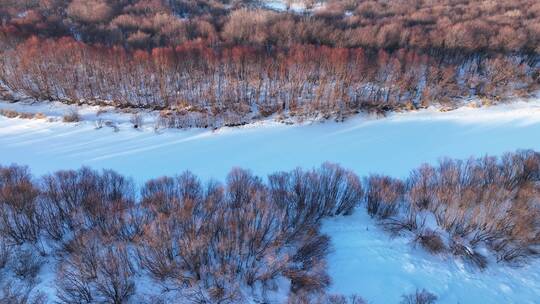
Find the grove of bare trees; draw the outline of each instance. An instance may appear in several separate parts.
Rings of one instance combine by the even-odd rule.
[[[232,169],[224,183],[214,181],[202,182],[189,171],[174,177],[162,177],[148,181],[139,191],[131,180],[110,170],[99,172],[87,168],[57,172],[38,178],[33,177],[27,168],[19,166],[0,167],[0,271],[0,301],[8,303],[44,303],[55,300],[61,303],[164,303],[243,303],[254,299],[264,301],[278,294],[285,295],[290,303],[363,303],[361,298],[325,294],[331,279],[326,271],[326,259],[331,246],[331,239],[320,231],[323,218],[362,212],[357,206],[365,206],[369,214],[391,233],[411,237],[412,241],[429,253],[457,258],[483,269],[491,263],[518,265],[537,256],[540,251],[540,154],[532,151],[519,151],[499,157],[485,157],[463,161],[444,159],[436,166],[424,165],[412,171],[407,179],[401,180],[379,175],[368,176],[362,181],[357,175],[334,164],[325,164],[317,169],[274,173],[263,179],[241,169]],[[35,288],[44,274],[53,277],[54,293]],[[425,291],[403,297],[408,304],[416,298],[435,300],[435,296]]]
[[[331,117],[342,119],[360,111],[383,113],[388,111],[417,109],[435,104],[454,107],[464,104],[467,98],[478,97],[494,103],[514,96],[526,96],[538,88],[539,75],[537,57],[530,55],[459,55],[436,57],[404,49],[391,52],[383,50],[377,51],[359,48],[334,48],[310,45],[295,45],[288,49],[268,51],[249,46],[216,49],[202,42],[185,43],[180,46],[131,51],[121,48],[86,44],[69,38],[57,40],[33,37],[23,42],[7,44],[0,59],[0,83],[10,91],[41,100],[55,100],[72,104],[92,104],[160,110],[165,125],[169,127],[218,127],[224,125],[236,125],[274,115],[282,118]]]
[[[492,1],[361,1],[329,0],[307,5],[310,9],[300,12],[294,10],[278,11],[266,7],[263,1],[172,0],[168,1],[133,0],[51,1],[0,1],[0,89],[15,99],[26,97],[43,100],[59,100],[67,103],[106,104],[122,107],[141,107],[163,111],[163,124],[170,127],[215,127],[240,124],[273,115],[282,118],[331,117],[340,120],[359,111],[384,112],[395,110],[408,110],[435,104],[455,108],[473,97],[495,103],[510,97],[527,96],[539,86],[540,6],[532,0]]]
[[[294,303],[326,297],[325,291],[330,282],[326,269],[326,257],[330,247],[329,238],[320,232],[321,220],[326,217],[350,214],[362,197],[362,186],[356,175],[334,164],[325,164],[320,169],[309,171],[300,170],[272,175],[267,183],[243,169],[232,169],[224,184],[212,181],[205,183],[189,172],[173,177],[164,177],[148,181],[137,194],[132,181],[112,171],[99,172],[84,168],[74,171],[60,171],[35,179],[27,168],[18,166],[0,167],[0,265],[4,274],[0,279],[0,303],[42,303],[55,300],[61,303],[155,303],[160,301],[178,303],[245,303],[253,299],[265,300],[270,294],[278,292],[295,299]],[[40,274],[46,266],[47,276],[54,275],[55,294],[31,289],[41,279]],[[281,281],[291,282],[283,288]]]
[[[365,181],[367,213],[380,220],[383,226],[393,233],[409,233],[414,235],[414,240],[428,251],[434,253],[448,253],[461,257],[482,268],[487,267],[487,257],[482,254],[480,248],[489,248],[493,253],[497,262],[504,262],[519,264],[540,253],[540,203],[539,199],[540,161],[540,154],[530,151],[521,151],[507,154],[500,158],[488,157],[463,161],[444,159],[436,166],[425,165],[411,172],[409,178],[403,181],[383,176],[371,176]]]

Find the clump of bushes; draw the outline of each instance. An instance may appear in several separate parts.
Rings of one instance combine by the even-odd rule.
[[[365,199],[367,211],[370,216],[380,219],[387,219],[398,214],[400,203],[402,203],[404,188],[402,181],[385,176],[373,175],[366,179],[366,190],[367,188]]]
[[[325,291],[331,280],[326,270],[326,258],[330,248],[330,238],[321,232],[321,220],[328,217],[351,214],[362,200],[370,216],[395,231],[403,231],[414,236],[414,242],[432,254],[451,254],[481,268],[487,267],[487,257],[479,253],[479,248],[490,248],[499,262],[518,263],[536,255],[540,246],[540,236],[538,195],[540,191],[540,154],[532,151],[518,151],[499,158],[487,157],[465,161],[444,160],[437,166],[423,166],[405,180],[373,175],[361,181],[355,174],[334,164],[327,163],[316,169],[273,173],[265,180],[244,169],[233,169],[222,184],[213,180],[203,184],[192,172],[149,180],[139,191],[131,179],[109,170],[99,172],[87,168],[57,172],[35,179],[27,168],[14,165],[0,168],[0,268],[14,282],[28,282],[29,290],[18,296],[33,296],[32,287],[43,263],[52,258],[57,261],[56,278],[57,297],[61,303],[84,302],[125,303],[139,296],[135,278],[142,277],[164,290],[161,294],[147,295],[165,299],[180,295],[198,303],[240,303],[255,299],[264,302],[269,291],[275,290],[279,280],[287,280],[290,303],[312,303],[317,299],[325,303],[362,303],[361,299],[327,295]],[[404,297],[404,303],[433,303],[437,297],[424,290]],[[0,296],[1,301],[13,290],[7,288]]]
[[[4,116],[8,118],[12,118],[31,119],[43,119],[47,117],[42,113],[37,112],[39,113],[20,112],[13,110],[9,110],[1,109],[0,112],[0,116]]]
[[[79,122],[81,119],[80,115],[79,114],[76,110],[71,110],[64,114],[62,118],[63,122],[71,123],[75,122]]]
[[[474,250],[474,247],[469,246],[465,245],[463,241],[458,240],[454,238],[451,240],[450,247],[451,253],[456,256],[458,256],[471,263],[481,269],[486,268],[488,263],[487,258],[478,252]]]
[[[0,115],[4,116],[8,118],[15,118],[19,116],[20,115],[19,112],[12,110],[0,110]]]
[[[429,229],[426,230],[418,234],[417,235],[415,241],[421,244],[421,246],[431,253],[436,254],[445,251],[446,247],[443,240],[440,235],[436,232]]]
[[[432,304],[436,303],[437,299],[438,299],[436,295],[424,289],[419,290],[418,288],[414,293],[410,294],[403,295],[402,298],[401,304]]]
[[[370,176],[365,183],[366,192],[365,201],[368,213],[379,220],[394,233],[401,231],[413,232],[415,241],[428,251],[434,253],[449,252],[471,262],[481,268],[485,268],[488,260],[475,249],[481,246],[491,249],[499,262],[519,263],[531,256],[537,255],[540,244],[540,227],[537,223],[540,216],[540,207],[538,200],[540,173],[540,153],[529,151],[520,151],[507,154],[500,158],[486,157],[464,161],[445,159],[436,166],[425,165],[412,172],[405,182],[382,176]],[[426,228],[426,216],[435,220]],[[434,225],[443,230],[444,236],[437,232]]]
[[[174,177],[164,177],[148,181],[141,189],[139,196],[132,181],[112,171],[106,170],[99,172],[87,168],[56,172],[34,180],[27,168],[18,166],[0,167],[0,236],[3,241],[0,253],[0,262],[22,281],[32,282],[49,256],[57,259],[56,279],[57,297],[60,303],[87,302],[123,303],[133,300],[138,293],[134,277],[147,276],[152,284],[185,296],[195,302],[216,303],[246,302],[250,298],[265,298],[267,291],[275,287],[277,280],[289,280],[291,295],[303,295],[310,299],[324,294],[330,280],[326,270],[326,259],[330,246],[330,238],[320,232],[321,220],[326,217],[351,213],[362,197],[361,183],[353,173],[333,164],[324,164],[321,168],[308,171],[298,170],[273,174],[267,182],[245,170],[233,169],[224,184],[213,182],[203,183],[189,171]]]
[[[40,269],[43,262],[39,256],[32,251],[28,249],[22,249],[15,252],[17,258],[12,260],[12,269],[16,276],[22,279],[32,280],[35,279]]]

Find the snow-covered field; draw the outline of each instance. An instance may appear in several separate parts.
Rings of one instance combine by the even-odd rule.
[[[428,253],[419,246],[415,247],[411,244],[411,236],[391,238],[388,233],[379,228],[361,207],[352,216],[327,219],[322,230],[331,236],[335,251],[329,256],[329,268],[333,283],[329,291],[336,293],[350,294],[358,293],[370,303],[399,303],[402,294],[414,293],[417,288],[425,288],[439,297],[437,303],[484,304],[511,304],[540,303],[540,261],[535,261],[522,267],[513,267],[492,262],[482,271],[452,256],[435,256]]]
[[[39,120],[11,119],[0,116],[0,164],[16,163],[29,165],[34,174],[38,175],[60,169],[88,166],[95,168],[110,168],[132,177],[138,182],[162,175],[171,175],[188,169],[205,179],[223,179],[231,168],[237,166],[247,168],[260,175],[301,166],[309,169],[326,161],[339,163],[361,175],[374,172],[403,177],[412,169],[424,162],[435,162],[442,156],[462,158],[487,154],[498,154],[518,149],[540,149],[540,100],[477,109],[464,107],[458,110],[444,113],[431,109],[415,112],[394,114],[382,119],[358,117],[345,122],[306,123],[301,125],[284,125],[269,121],[238,128],[225,128],[217,130],[166,130],[154,131],[151,113],[146,116],[148,121],[141,131],[133,129],[127,114],[111,113],[100,116],[119,123],[119,132],[107,127],[95,129],[97,117],[95,108],[84,108],[79,111],[85,120],[79,123],[63,123],[58,119],[67,109],[56,107],[0,103],[0,109],[14,108],[20,111],[37,111],[57,118],[50,122],[44,119]],[[454,259],[429,255],[407,243],[410,238],[391,239],[368,218],[361,207],[353,216],[326,220],[323,230],[331,236],[334,247],[329,263],[333,284],[330,291],[348,294],[357,292],[371,303],[397,303],[400,299],[400,295],[418,288],[425,288],[437,294],[441,303],[540,303],[540,263],[536,261],[521,268],[492,264],[483,272],[469,267]]]

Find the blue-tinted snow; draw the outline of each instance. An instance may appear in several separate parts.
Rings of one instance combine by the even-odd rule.
[[[458,110],[443,113],[433,110],[396,114],[380,119],[368,118],[363,116],[351,119],[343,123],[327,122],[323,123],[317,122],[300,125],[289,125],[267,122],[236,128],[223,128],[216,131],[206,130],[168,130],[155,133],[152,124],[148,123],[143,131],[133,130],[127,119],[119,114],[115,116],[120,122],[120,132],[115,132],[110,128],[95,129],[95,122],[68,123],[31,120],[0,118],[0,163],[7,164],[13,162],[29,165],[35,174],[42,174],[59,169],[76,168],[84,165],[96,168],[110,168],[131,176],[140,181],[166,174],[170,175],[190,170],[205,179],[211,178],[222,179],[232,167],[238,166],[250,169],[257,174],[263,175],[280,170],[289,170],[299,166],[309,168],[327,161],[339,163],[361,175],[372,172],[383,173],[401,177],[406,176],[410,170],[424,162],[432,163],[444,156],[463,158],[488,154],[498,154],[519,149],[540,149],[540,101],[478,109],[465,107]]]

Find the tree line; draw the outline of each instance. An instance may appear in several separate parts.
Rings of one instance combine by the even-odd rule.
[[[391,51],[356,48],[343,48],[309,45],[295,45],[290,48],[270,51],[252,46],[237,46],[229,48],[216,48],[203,42],[188,42],[179,46],[130,51],[122,47],[111,47],[83,43],[70,38],[42,39],[35,36],[21,42],[15,42],[6,35],[0,63],[0,84],[11,92],[42,100],[59,100],[67,103],[109,105],[160,110],[165,125],[172,127],[218,127],[224,125],[236,125],[273,115],[282,118],[332,117],[342,119],[360,111],[383,113],[390,111],[417,109],[436,104],[451,107],[459,106],[469,98],[476,97],[495,102],[517,96],[526,96],[539,87],[538,57],[534,55],[448,55],[437,57],[407,49]]]
[[[161,124],[172,127],[215,127],[240,124],[273,115],[281,119],[318,117],[342,119],[359,111],[383,113],[388,111],[414,109],[434,104],[455,108],[473,97],[497,102],[508,97],[525,96],[539,86],[540,5],[533,0],[491,1],[421,1],[415,0],[397,1],[369,0],[285,1],[290,4],[301,2],[305,10],[276,11],[265,6],[265,1],[211,0],[92,0],[0,1],[0,91],[6,100],[11,95],[64,101],[70,103],[109,104],[121,107],[140,107],[163,110]]]

